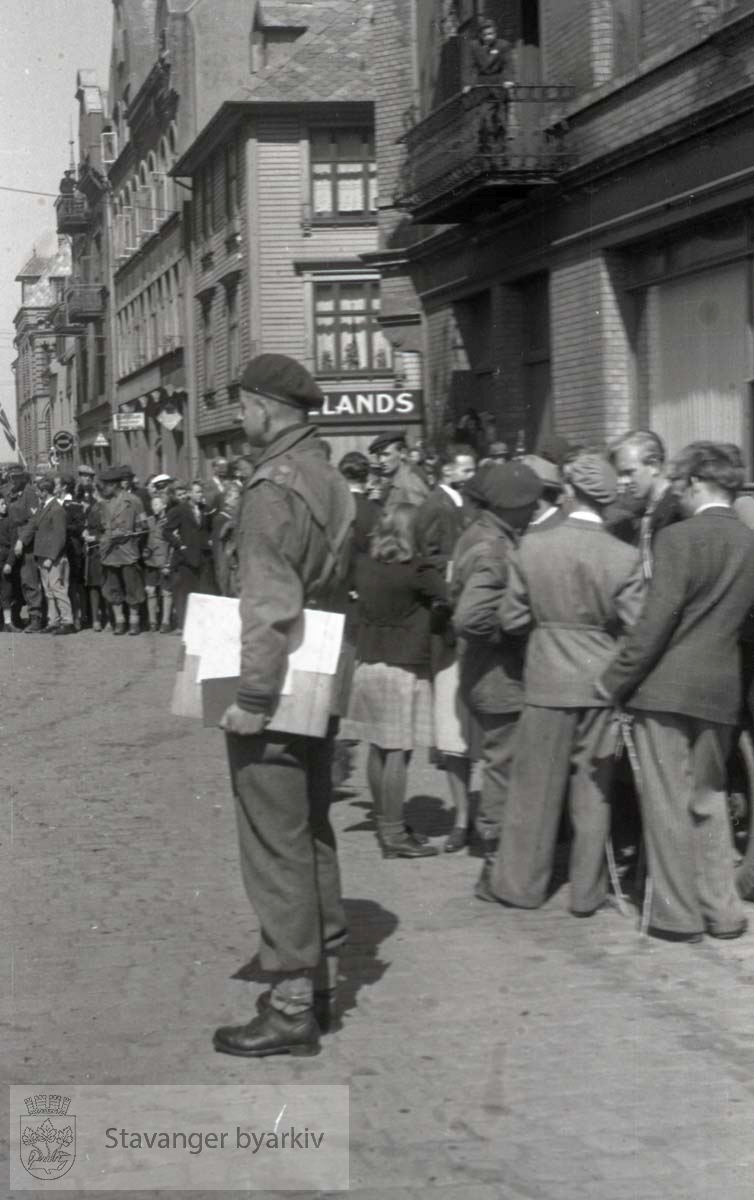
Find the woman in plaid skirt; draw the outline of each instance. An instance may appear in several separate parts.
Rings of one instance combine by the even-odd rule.
[[[376,812],[380,840],[385,857],[419,858],[438,852],[406,828],[403,811],[409,761],[414,747],[432,745],[432,712],[429,673],[430,651],[430,617],[432,606],[447,606],[446,586],[440,571],[417,557],[414,535],[415,507],[403,503],[382,516],[371,536],[369,553],[356,561],[355,583],[358,599],[357,661],[347,721],[342,724],[341,734],[370,742],[367,772]]]

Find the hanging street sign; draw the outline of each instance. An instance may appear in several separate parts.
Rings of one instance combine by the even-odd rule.
[[[122,432],[129,432],[135,430],[145,430],[146,420],[145,414],[142,410],[141,412],[126,412],[113,414],[113,427],[115,431]]]
[[[103,433],[99,433],[95,438],[92,444],[95,447],[108,447],[110,444],[108,439]]]
[[[54,435],[52,439],[52,444],[55,450],[59,453],[65,454],[70,452],[73,448],[75,440],[74,435],[68,431],[62,430],[58,430]]]

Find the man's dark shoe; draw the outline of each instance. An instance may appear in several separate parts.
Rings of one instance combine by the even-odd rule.
[[[740,937],[745,934],[748,928],[748,921],[745,917],[739,925],[730,930],[716,930],[710,927],[707,928],[708,935],[719,940],[732,940]]]
[[[130,624],[128,631],[129,636],[140,636],[140,626],[137,624]]]
[[[322,1035],[337,1031],[342,1027],[337,1010],[337,1002],[335,994],[330,992],[315,992],[313,998],[313,1013]],[[270,1009],[270,992],[262,992],[256,1001],[257,1011],[261,1014]]]
[[[113,636],[121,636],[126,634],[126,626],[125,622],[115,622],[113,629]]]
[[[429,840],[428,836],[413,829],[410,825],[406,825],[405,828],[407,835],[418,845],[429,845]]]
[[[443,847],[444,853],[454,853],[464,849],[468,841],[468,834],[465,828],[456,826],[452,829],[445,842]]]
[[[52,629],[53,635],[70,635],[76,633],[77,631],[74,625],[70,624],[63,624],[61,625],[57,625]]]
[[[219,1027],[214,1034],[214,1047],[217,1051],[241,1057],[263,1057],[280,1054],[303,1056],[316,1055],[319,1051],[320,1029],[311,1010],[295,1015],[284,1014],[268,1005],[265,1010],[246,1025]]]
[[[434,856],[438,855],[438,848],[426,844],[417,842],[412,834],[405,832],[395,837],[381,842],[383,858],[387,859],[394,858],[402,858],[413,859]]]
[[[648,935],[656,939],[674,943],[680,943],[697,944],[703,942],[703,934],[700,932],[691,932],[668,930],[650,925],[647,930]]]
[[[56,632],[59,627],[58,623],[51,623],[41,628],[39,632],[46,634],[52,634]]]
[[[32,616],[24,631],[25,634],[42,633],[41,619],[37,616]]]

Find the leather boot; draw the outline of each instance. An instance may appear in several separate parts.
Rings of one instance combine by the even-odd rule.
[[[313,997],[313,1013],[322,1035],[337,1031],[342,1027],[337,1013],[336,996],[334,992],[330,991],[319,992],[315,990]],[[270,992],[265,992],[260,994],[256,1003],[259,1014],[266,1012],[270,1007]]]
[[[33,614],[30,618],[29,623],[25,628],[24,633],[42,633],[41,617],[37,614]]]
[[[312,1011],[307,1010],[300,1014],[286,1015],[268,1004],[262,1012],[245,1025],[220,1027],[214,1033],[214,1047],[217,1051],[241,1057],[262,1057],[280,1054],[303,1056],[316,1055],[319,1050],[320,1031]]]

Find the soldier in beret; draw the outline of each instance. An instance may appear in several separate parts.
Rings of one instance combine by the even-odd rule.
[[[129,606],[128,632],[132,637],[140,633],[139,608],[146,600],[140,558],[142,537],[146,528],[146,515],[141,498],[122,487],[128,487],[133,479],[133,471],[127,465],[108,468],[101,473],[99,488],[102,501],[101,512],[104,527],[100,540],[100,558],[104,576],[102,590],[103,596],[112,607],[114,620],[113,632],[115,636],[126,634],[125,603]]]
[[[214,1041],[216,1050],[249,1058],[284,1053],[309,1054],[318,1051],[321,1024],[326,1027],[334,997],[338,950],[346,936],[336,845],[329,817],[334,729],[322,739],[266,731],[277,705],[287,666],[288,634],[307,605],[344,608],[344,585],[355,506],[346,482],[327,461],[316,429],[307,425],[307,411],[321,407],[324,397],[305,367],[280,354],[263,354],[249,361],[241,378],[241,417],[248,442],[260,451],[251,477],[245,484],[237,523],[242,632],[241,675],[237,699],[223,715],[238,822],[243,879],[261,928],[260,964],[273,980],[270,992],[260,999],[260,1013],[246,1025],[217,1029]]]
[[[397,505],[407,503],[417,506],[423,503],[429,494],[430,489],[421,476],[409,463],[405,436],[402,431],[394,430],[378,435],[369,446],[369,453],[378,460],[380,474],[384,483],[381,500],[384,511],[389,511]]]

